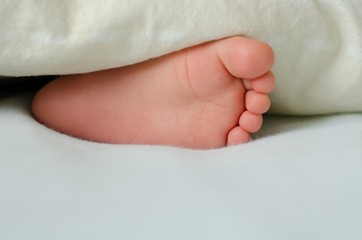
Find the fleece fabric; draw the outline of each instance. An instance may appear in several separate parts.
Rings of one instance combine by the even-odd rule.
[[[276,56],[274,71],[278,81],[277,88],[272,97],[272,112],[287,114],[318,114],[362,111],[362,1],[358,0],[200,0],[151,0],[51,0],[0,0],[0,75],[17,76],[80,73],[125,66],[159,56],[204,42],[236,35],[241,35],[266,41],[274,48]]]

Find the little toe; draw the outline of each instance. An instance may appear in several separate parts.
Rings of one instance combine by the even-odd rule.
[[[274,90],[276,83],[274,74],[270,71],[265,74],[257,78],[251,79],[243,79],[244,85],[246,89],[250,90],[252,89],[260,93],[270,93]]]
[[[245,111],[241,116],[239,120],[239,123],[240,127],[250,133],[254,133],[258,132],[261,128],[262,127],[263,119],[262,115],[258,114],[255,114],[248,111]]]
[[[245,103],[246,109],[252,113],[257,114],[261,114],[265,113],[269,110],[271,103],[269,98],[268,95],[261,93],[258,92],[254,90],[250,90],[246,92],[245,99]]]
[[[250,141],[250,133],[245,130],[239,126],[237,126],[230,131],[227,138],[227,146],[232,146],[246,143]]]

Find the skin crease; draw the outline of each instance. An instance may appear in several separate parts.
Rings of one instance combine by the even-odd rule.
[[[256,132],[262,127],[262,114],[269,110],[270,104],[268,94],[275,88],[275,78],[270,70],[274,61],[274,55],[272,50],[266,43],[242,37],[232,37],[189,48],[155,59],[129,66],[87,74],[63,76],[51,82],[38,92],[33,101],[32,108],[34,117],[47,126],[60,132],[86,140],[118,144],[147,144],[168,145],[200,149],[206,149],[234,145],[248,142],[252,133]]]

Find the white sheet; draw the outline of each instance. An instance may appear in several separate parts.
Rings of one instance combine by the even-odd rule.
[[[362,111],[362,10],[362,1],[358,0],[232,0],[181,0],[177,1],[161,0],[100,0],[0,0],[0,75],[18,76],[27,75],[59,74],[92,71],[126,65],[144,60],[207,41],[234,35],[244,35],[266,41],[272,45],[275,50],[277,59],[274,71],[278,80],[276,92],[272,95],[273,113],[294,114],[317,114],[343,112]]]
[[[362,239],[362,114],[302,118],[270,116],[266,118],[264,127],[253,142],[239,146],[210,151],[197,151],[166,147],[111,145],[95,144],[71,138],[48,129],[36,122],[29,114],[30,94],[22,95],[0,99],[0,238],[6,240],[35,239],[39,240],[60,239],[76,240],[83,239],[165,239],[202,239],[305,240],[334,239]]]

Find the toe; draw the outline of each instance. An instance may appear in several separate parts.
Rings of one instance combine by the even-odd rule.
[[[245,101],[246,109],[252,113],[257,114],[261,114],[265,113],[269,110],[271,103],[269,98],[268,95],[254,91],[255,90],[250,90],[249,92],[248,90],[245,96]]]
[[[270,71],[265,74],[257,78],[253,79],[245,79],[243,80],[245,88],[249,90],[253,89],[254,90],[260,93],[270,93],[274,90],[276,83],[274,74]]]
[[[227,142],[227,146],[231,146],[241,144],[246,143],[250,141],[250,136],[249,132],[248,132],[239,126],[238,126],[234,128],[229,132]]]
[[[250,133],[255,133],[260,130],[263,122],[263,119],[261,115],[259,114],[255,114],[248,111],[245,111],[241,116],[239,120],[239,124],[241,128]]]
[[[272,48],[267,44],[263,42],[255,40],[242,37],[235,37],[224,40],[220,46],[218,52],[221,60],[224,64],[227,70],[234,76],[238,78],[250,78],[250,79],[258,77],[264,74],[270,70],[274,62],[274,54]]]

